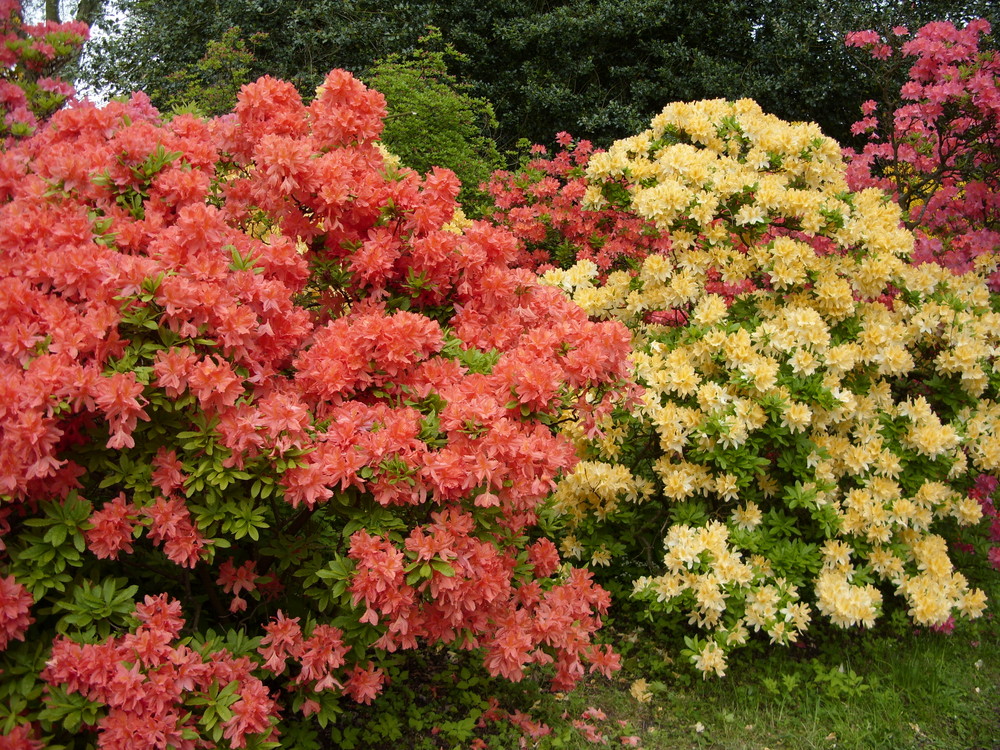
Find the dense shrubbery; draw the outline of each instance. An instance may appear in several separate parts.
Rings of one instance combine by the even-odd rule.
[[[420,42],[420,46],[411,56],[391,55],[375,63],[365,77],[366,83],[386,97],[388,113],[382,138],[386,146],[408,167],[422,173],[437,167],[446,167],[456,174],[462,187],[458,197],[468,214],[478,216],[488,208],[489,198],[479,188],[501,164],[499,152],[489,134],[497,125],[492,106],[485,100],[471,96],[448,71],[448,64],[460,56],[450,46],[443,43],[439,31],[432,29]]]
[[[163,118],[143,94],[100,108],[84,104],[47,116],[15,58],[47,60],[79,43],[82,29],[23,29],[8,12],[7,145],[0,158],[0,745],[24,749],[94,735],[100,747],[315,747],[356,743],[341,714],[377,701],[409,652],[426,685],[439,684],[428,664],[463,664],[460,685],[478,681],[457,651],[473,652],[487,673],[517,681],[532,672],[559,690],[619,666],[614,650],[593,640],[611,601],[592,573],[561,561],[585,560],[615,592],[632,593],[647,617],[688,636],[685,654],[704,675],[725,673],[726,654],[759,632],[778,645],[798,641],[817,618],[841,627],[870,627],[884,615],[938,629],[983,613],[986,596],[956,567],[957,555],[999,568],[1000,313],[985,281],[997,265],[989,144],[995,137],[996,55],[976,49],[982,26],[921,28],[901,51],[919,57],[888,138],[848,157],[814,125],[783,123],[748,100],[670,104],[647,131],[600,152],[561,133],[555,157],[538,148],[520,172],[493,175],[491,220],[469,222],[456,207],[461,183],[446,169],[406,170],[380,144],[386,99],[343,71],[333,71],[307,107],[291,84],[265,77],[241,89],[233,114]],[[500,717],[532,736],[546,731],[523,714],[483,700],[434,715],[456,717],[444,734],[458,742]],[[386,699],[394,712],[381,737],[398,740],[400,716],[423,728],[410,685],[395,685]],[[454,95],[436,54],[421,64],[396,61],[383,72],[429,74],[431,99]],[[881,57],[895,53],[869,32],[853,39]],[[858,131],[882,129],[869,103]]]
[[[58,65],[76,52],[88,37],[89,31],[86,24],[75,22],[28,25],[23,24],[20,0],[0,0],[0,130],[0,143],[9,143],[33,134],[40,124],[63,105],[74,93],[73,87],[59,79],[51,77],[51,73]]]
[[[4,671],[2,732],[55,743],[66,732],[98,731],[104,747],[125,747],[138,732],[150,746],[194,747],[199,739],[258,747],[292,724],[331,721],[343,699],[372,702],[381,690],[385,654],[437,644],[481,650],[489,672],[517,680],[532,665],[552,665],[553,684],[568,688],[587,671],[613,671],[615,655],[590,641],[609,600],[584,571],[563,567],[551,541],[530,539],[538,505],[575,461],[571,444],[549,427],[567,407],[612,403],[627,383],[628,333],[615,323],[592,323],[558,291],[507,265],[517,250],[514,236],[481,222],[449,230],[459,186],[452,174],[436,169],[423,178],[387,165],[377,144],[385,100],[338,70],[307,108],[291,85],[265,78],[243,89],[234,115],[206,122],[186,114],[164,123],[142,95],[106,107],[78,106],[58,113],[39,135],[0,154],[0,331],[0,483],[5,570],[1,600]]]
[[[913,236],[900,225],[899,208],[878,190],[849,191],[838,145],[810,125],[791,125],[764,114],[750,101],[669,105],[646,132],[589,158],[587,206],[603,211],[623,211],[651,222],[671,240],[670,252],[646,256],[637,274],[616,270],[601,281],[591,260],[545,274],[597,319],[621,320],[632,329],[638,377],[647,390],[640,410],[605,413],[596,423],[569,429],[584,459],[554,494],[571,532],[562,542],[563,553],[621,570],[639,571],[666,534],[661,572],[636,578],[634,593],[652,609],[705,631],[688,641],[688,654],[702,672],[724,673],[725,653],[761,630],[775,643],[795,642],[818,614],[843,627],[871,626],[896,597],[915,623],[942,627],[955,614],[977,617],[986,599],[955,569],[948,550],[959,542],[990,550],[980,525],[999,466],[996,352],[1000,322],[981,274],[955,275],[938,265],[910,265]]]
[[[588,185],[585,175],[586,166],[593,152],[593,145],[587,141],[574,142],[569,134],[561,133],[556,137],[562,149],[553,157],[547,158],[547,150],[541,146],[532,147],[530,157],[518,172],[497,171],[487,185],[495,206],[491,218],[494,223],[510,229],[519,239],[520,252],[515,262],[520,266],[540,271],[555,267],[567,268],[579,260],[593,261],[604,276],[613,269],[621,270],[632,267],[650,253],[663,252],[669,249],[669,241],[652,223],[638,216],[615,210],[581,210],[581,202]]]

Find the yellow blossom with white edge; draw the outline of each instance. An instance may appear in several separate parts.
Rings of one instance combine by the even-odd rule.
[[[634,593],[656,611],[676,612],[706,634],[709,642],[692,658],[703,675],[724,673],[726,653],[756,634],[777,644],[793,643],[817,615],[841,627],[871,627],[889,603],[902,601],[914,623],[929,625],[982,614],[986,598],[957,572],[941,529],[982,524],[982,506],[965,492],[978,472],[1000,472],[1000,395],[996,386],[1000,328],[983,275],[997,266],[995,259],[979,260],[977,270],[958,276],[934,264],[910,265],[914,236],[901,227],[899,208],[879,190],[848,191],[840,148],[813,124],[782,122],[749,100],[672,103],[642,132],[589,159],[586,204],[606,207],[602,185],[634,215],[652,222],[673,241],[669,251],[648,256],[631,271],[615,271],[600,283],[595,263],[585,262],[544,275],[596,319],[621,321],[633,331],[635,377],[645,390],[627,415],[616,411],[597,438],[569,423],[563,427],[584,458],[557,486],[553,503],[571,531],[561,542],[563,554],[598,565],[615,564],[599,536],[587,540],[587,529],[617,519],[663,519],[663,539],[642,539],[646,545],[664,545],[660,573],[635,580]],[[776,540],[802,541],[798,564],[774,555]],[[810,589],[815,611],[800,600],[799,587]],[[884,598],[871,580],[896,595]],[[795,586],[775,572],[797,576]]]

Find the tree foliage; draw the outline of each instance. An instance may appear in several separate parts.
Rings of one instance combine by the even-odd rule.
[[[436,166],[446,167],[454,172],[462,184],[461,201],[473,216],[480,213],[489,199],[479,188],[502,163],[495,142],[488,136],[497,124],[490,102],[468,95],[448,71],[448,62],[462,60],[450,45],[442,45],[440,33],[436,29],[421,39],[421,47],[409,56],[391,55],[377,62],[365,77],[366,82],[385,96],[388,110],[383,139],[386,147],[408,167],[424,174]]]
[[[250,71],[256,60],[251,48],[265,38],[261,32],[246,40],[242,36],[242,30],[238,27],[232,27],[224,32],[220,39],[209,41],[204,56],[194,63],[169,75],[166,82],[176,91],[165,100],[165,106],[171,109],[189,109],[204,116],[217,116],[230,112],[235,105],[241,87],[250,82]]]
[[[492,102],[499,124],[496,140],[504,150],[523,137],[537,143],[548,142],[560,130],[604,144],[641,128],[666,102],[715,97],[754,97],[769,111],[789,120],[817,121],[828,134],[846,143],[857,102],[871,97],[881,81],[870,79],[842,47],[844,34],[858,28],[887,28],[901,23],[916,27],[936,18],[959,20],[994,13],[989,3],[978,0],[891,1],[874,5],[857,0],[772,0],[762,3],[745,0],[562,0],[551,2],[510,0],[500,3],[428,0],[317,2],[219,0],[211,5],[190,0],[162,3],[145,0],[119,0],[126,14],[109,38],[98,43],[89,76],[120,91],[145,90],[161,105],[177,92],[167,76],[198,61],[210,42],[238,24],[248,36],[264,32],[252,75],[267,73],[293,81],[304,91],[311,91],[330,67],[339,66],[363,75],[388,54],[412,54],[429,24],[441,29],[443,40],[464,56],[449,69],[473,96]]]

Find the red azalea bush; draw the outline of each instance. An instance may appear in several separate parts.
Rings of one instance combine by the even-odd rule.
[[[64,81],[50,76],[53,69],[77,52],[89,36],[88,26],[81,22],[23,24],[21,0],[0,0],[0,119],[0,142],[5,143],[32,135],[39,125],[74,95],[74,88]]]
[[[544,145],[531,146],[532,157],[516,172],[496,171],[486,187],[494,202],[493,222],[512,230],[521,242],[516,264],[537,271],[544,271],[554,267],[567,268],[579,260],[592,260],[604,276],[611,270],[636,266],[650,253],[668,251],[671,245],[668,237],[657,230],[653,224],[630,213],[611,208],[589,211],[582,210],[583,198],[588,185],[585,175],[586,167],[595,151],[592,144],[585,140],[575,142],[568,133],[558,133],[557,140],[560,149],[550,158]]]
[[[911,35],[905,27],[896,27],[886,37],[870,30],[848,33],[847,46],[859,47],[887,65],[910,64],[908,81],[901,88],[898,101],[892,104],[869,101],[862,106],[864,117],[852,127],[855,134],[867,136],[868,141],[859,152],[847,150],[849,183],[853,190],[877,186],[894,196],[901,205],[908,228],[913,229],[917,240],[913,259],[918,262],[934,260],[960,273],[971,268],[976,257],[1000,249],[1000,51],[981,48],[991,26],[984,19],[975,19],[961,29],[948,22],[932,22]],[[1000,286],[1000,275],[993,274],[992,287]]]
[[[333,71],[308,107],[290,84],[266,77],[242,90],[234,114],[206,122],[186,114],[164,122],[143,94],[100,108],[84,104],[58,112],[38,134],[0,154],[0,649],[0,735],[13,748],[57,743],[69,733],[96,732],[99,747],[262,747],[334,720],[343,700],[371,703],[383,688],[387,653],[438,646],[481,650],[489,672],[517,681],[531,665],[551,665],[553,686],[568,688],[587,671],[612,672],[618,657],[592,641],[609,598],[584,571],[562,566],[554,544],[533,534],[539,504],[576,460],[571,443],[553,430],[566,411],[607,409],[630,394],[629,333],[616,323],[593,323],[556,288],[540,285],[529,271],[510,268],[520,249],[512,233],[478,221],[461,232],[443,228],[455,215],[458,180],[442,169],[422,177],[387,165],[378,146],[385,100],[343,71]]]

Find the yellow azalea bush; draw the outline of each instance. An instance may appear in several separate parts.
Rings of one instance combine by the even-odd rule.
[[[953,616],[979,617],[986,598],[954,567],[954,547],[980,539],[981,504],[967,493],[979,476],[1000,472],[1000,405],[997,357],[1000,324],[983,277],[995,268],[994,258],[979,257],[979,271],[960,276],[934,264],[911,265],[912,234],[901,227],[899,208],[878,190],[848,191],[839,146],[812,124],[788,123],[765,114],[752,100],[670,104],[646,130],[589,159],[586,207],[631,211],[671,237],[671,251],[646,257],[634,272],[616,271],[600,283],[597,266],[589,260],[544,275],[597,319],[621,320],[633,331],[636,371],[646,393],[632,410],[596,410],[566,427],[585,460],[556,489],[555,507],[567,526],[561,549],[569,556],[618,569],[654,618],[670,616],[699,628],[699,637],[687,639],[687,656],[702,673],[724,675],[727,653],[758,632],[774,643],[793,643],[819,617],[842,627],[871,627],[893,601],[919,626],[944,626]]]

